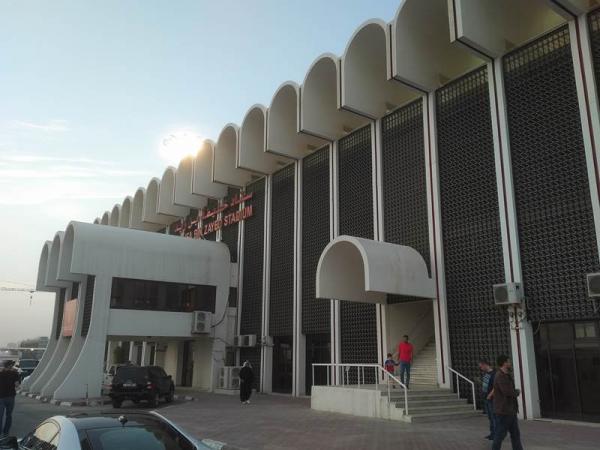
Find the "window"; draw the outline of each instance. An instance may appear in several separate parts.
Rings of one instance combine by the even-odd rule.
[[[598,337],[596,327],[594,322],[585,322],[581,323],[575,323],[575,335],[576,339],[594,338]]]
[[[51,421],[42,423],[35,431],[24,438],[21,443],[21,447],[28,450],[56,450],[59,439],[59,430],[58,425]]]
[[[126,450],[193,450],[194,446],[185,437],[169,427],[160,424],[148,424],[144,426],[107,428],[87,430],[87,434],[94,450],[109,450],[113,449]]]

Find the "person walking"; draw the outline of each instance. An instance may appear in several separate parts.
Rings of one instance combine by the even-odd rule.
[[[483,359],[479,361],[479,368],[481,372],[482,394],[482,400],[484,412],[486,413],[489,421],[489,427],[490,431],[489,435],[485,437],[486,439],[493,440],[495,433],[495,419],[493,403],[493,387],[495,376],[495,372],[493,368],[487,360]]]
[[[239,375],[240,381],[240,400],[242,404],[249,404],[252,391],[252,387],[254,379],[254,374],[251,365],[249,361],[245,361]]]
[[[14,369],[15,361],[9,360],[4,362],[3,367],[0,371],[0,437],[8,435],[12,424],[12,413],[15,405],[16,387],[18,386],[20,378],[18,371]]]
[[[514,450],[523,450],[517,416],[518,408],[517,398],[520,394],[520,390],[515,388],[514,380],[510,372],[512,366],[509,358],[505,355],[500,355],[497,360],[498,369],[496,373],[493,385],[493,401],[494,411],[496,419],[492,450],[500,450],[507,433],[510,433],[512,448]]]
[[[409,341],[408,335],[403,335],[403,342],[400,343],[398,347],[398,356],[400,367],[400,380],[406,387],[408,389],[410,381],[410,372],[411,366],[413,359],[413,345]]]

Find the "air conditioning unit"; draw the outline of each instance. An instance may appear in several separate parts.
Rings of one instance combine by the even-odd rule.
[[[190,331],[194,334],[203,334],[210,333],[211,329],[212,321],[212,313],[205,311],[194,311],[193,314],[192,330]]]
[[[600,273],[592,273],[587,275],[587,285],[588,297],[593,298],[600,298]]]
[[[252,347],[256,346],[257,342],[257,338],[256,335],[239,335],[234,337],[234,341],[233,343],[234,347]]]
[[[261,345],[269,347],[272,347],[273,345],[273,337],[269,336],[263,336],[261,340]]]
[[[521,305],[523,298],[523,291],[521,283],[516,283],[509,283],[499,284],[493,285],[493,290],[494,300],[496,305]]]
[[[239,374],[241,367],[233,366],[225,366],[220,369],[218,381],[217,386],[218,389],[233,390],[239,389],[240,385]]]

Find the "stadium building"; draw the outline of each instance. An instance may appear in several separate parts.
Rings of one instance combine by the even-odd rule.
[[[60,400],[100,395],[103,367],[113,362],[114,346],[124,346],[133,362],[162,365],[180,385],[216,391],[232,387],[231,367],[249,359],[256,373],[258,391],[310,396],[312,385],[344,383],[340,364],[381,364],[405,333],[410,335],[416,351],[413,381],[451,389],[470,399],[471,386],[456,374],[476,380],[478,359],[510,354],[520,396],[520,416],[596,420],[600,419],[600,314],[594,298],[600,291],[600,202],[599,155],[600,11],[595,0],[405,0],[391,22],[368,20],[355,31],[342,55],[325,54],[314,60],[301,85],[287,81],[274,93],[270,106],[251,106],[240,126],[228,123],[215,141],[206,141],[195,157],[185,159],[89,224],[73,222],[43,245],[36,288],[57,293],[52,335],[42,362],[24,387],[29,392]],[[363,384],[375,383],[376,370],[361,374]]]

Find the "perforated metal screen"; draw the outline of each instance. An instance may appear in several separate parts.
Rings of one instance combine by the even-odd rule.
[[[410,246],[419,252],[430,268],[430,259],[425,161],[423,117],[423,100],[420,99],[382,118],[381,125],[381,135],[383,203],[384,238],[386,242]],[[414,300],[414,298],[392,295],[388,295],[388,304]]]
[[[273,174],[272,179],[271,214],[271,237],[269,311],[269,335],[274,336],[293,336],[294,278],[294,225],[295,203],[295,165],[291,164]]]
[[[596,86],[600,88],[600,9],[597,9],[589,14],[588,21],[592,54],[594,67]]]
[[[330,198],[329,147],[327,146],[304,158],[302,162],[302,240],[301,245],[302,275],[302,333],[307,334],[324,334],[330,332],[331,311],[330,302],[322,299],[315,299],[316,269],[321,253],[330,240]]]
[[[62,330],[62,325],[64,309],[64,306],[66,298],[66,288],[61,288],[59,292],[57,304],[58,312],[57,322],[57,326],[55,332],[55,339],[58,339],[60,337]]]
[[[264,245],[265,179],[263,178],[249,185],[246,190],[248,193],[253,192],[253,197],[251,201],[253,206],[253,216],[245,221],[244,228],[244,245],[243,282],[240,327],[240,334],[251,334],[262,335],[263,265]]]
[[[441,212],[448,320],[452,366],[472,380],[479,376],[477,363],[480,358],[485,357],[492,359],[501,354],[510,354],[509,326],[506,309],[494,305],[492,286],[505,281],[496,181],[494,147],[490,111],[489,92],[486,67],[482,67],[440,89],[436,94],[437,138],[441,203]],[[461,392],[466,392],[467,386],[461,386]]]
[[[586,291],[586,274],[600,270],[597,247],[573,66],[568,28],[565,26],[506,56],[503,64],[511,148],[511,155],[524,286],[529,319],[534,321],[587,318],[593,316],[593,308]]]
[[[339,228],[339,234],[374,239],[373,207],[372,164],[371,126],[366,126],[339,140],[338,144]],[[341,360],[347,363],[363,363],[378,362],[376,310],[375,305],[355,302],[340,301],[340,312]]]
[[[237,262],[238,256],[238,243],[239,223],[222,228],[221,237],[221,241],[225,243],[228,247],[230,252],[230,256],[231,262]],[[236,188],[228,187],[227,199],[226,197],[225,201],[227,202],[231,200],[235,196],[239,195],[240,190]],[[229,209],[224,212],[229,213],[235,209]]]
[[[93,301],[95,281],[95,276],[91,275],[88,275],[86,281],[85,297],[83,307],[82,324],[82,328],[81,335],[86,337],[89,330],[90,325],[93,306]]]

